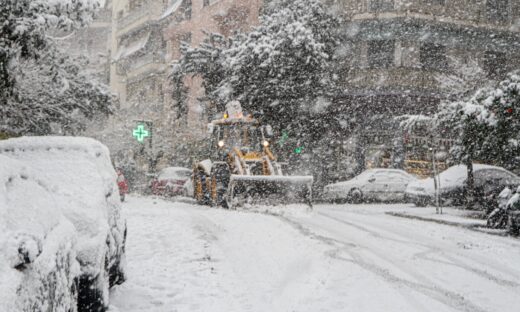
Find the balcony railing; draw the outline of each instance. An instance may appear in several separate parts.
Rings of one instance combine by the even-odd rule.
[[[142,67],[151,64],[157,64],[164,63],[164,57],[161,57],[157,55],[150,53],[134,59],[130,64],[128,68],[129,71],[131,71]]]
[[[151,17],[155,16],[157,10],[154,7],[150,6],[145,6],[130,12],[129,14],[117,20],[117,29],[120,30],[126,28],[131,25],[140,20],[147,17]]]

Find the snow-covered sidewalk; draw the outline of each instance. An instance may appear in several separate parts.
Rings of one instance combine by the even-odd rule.
[[[437,213],[435,207],[428,207],[418,208],[414,207],[410,208],[395,209],[386,213],[393,216],[415,219],[425,221],[436,222],[442,224],[457,226],[468,228],[482,228],[486,226],[486,220],[476,218],[475,211],[471,211],[446,207],[442,207],[442,213]]]

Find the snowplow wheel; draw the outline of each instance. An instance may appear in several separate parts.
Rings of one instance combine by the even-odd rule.
[[[217,206],[218,204],[217,183],[216,178],[214,174],[211,178],[211,196],[212,204],[213,206]]]
[[[196,198],[198,204],[205,205],[210,204],[210,196],[209,191],[208,180],[205,174],[199,171],[196,175],[195,180],[196,183],[195,188],[195,200]]]
[[[202,199],[202,183],[199,174],[197,174],[194,178],[194,196],[197,202],[200,203],[201,203]]]
[[[214,163],[213,166],[211,176],[211,198],[213,206],[221,206],[228,209],[228,206],[225,198],[227,190],[229,186],[230,175],[230,171],[227,163],[222,163]]]

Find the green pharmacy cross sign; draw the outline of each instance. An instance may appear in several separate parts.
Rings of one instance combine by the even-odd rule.
[[[282,146],[283,146],[289,137],[287,131],[282,131],[282,133],[281,137],[278,142],[279,145]]]
[[[133,129],[133,135],[137,140],[139,142],[143,142],[145,137],[147,137],[150,135],[148,130],[145,129],[143,124],[138,124],[137,128],[135,129]]]

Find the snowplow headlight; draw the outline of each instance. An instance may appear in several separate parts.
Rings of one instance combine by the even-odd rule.
[[[225,144],[223,140],[219,140],[221,141],[218,141],[218,146],[222,148]]]
[[[263,141],[263,146],[266,147],[268,147],[269,146],[269,142],[266,140]]]

